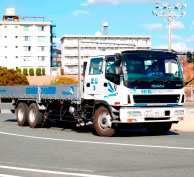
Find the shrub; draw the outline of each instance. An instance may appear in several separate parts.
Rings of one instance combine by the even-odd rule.
[[[21,68],[16,68],[16,71],[20,73],[21,75]]]
[[[71,78],[64,77],[60,76],[57,77],[53,80],[51,80],[51,84],[53,85],[64,84],[77,84],[77,81],[75,79]]]
[[[45,68],[42,68],[42,75],[45,75]]]
[[[0,86],[10,86],[17,85],[15,86],[20,85],[29,85],[29,83],[26,77],[27,76],[25,76],[18,72],[14,70],[8,69],[4,67],[0,67]]]
[[[65,69],[61,68],[61,75],[64,75],[65,73],[64,74],[64,70]]]
[[[41,68],[36,68],[36,76],[41,76]]]
[[[23,70],[23,75],[28,76],[28,70],[29,69],[25,68]]]
[[[29,74],[30,76],[34,76],[34,69],[32,68],[29,69]]]

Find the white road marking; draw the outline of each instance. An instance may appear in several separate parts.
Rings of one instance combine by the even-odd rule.
[[[168,146],[164,146],[148,145],[134,144],[118,143],[114,143],[102,142],[88,141],[74,140],[62,139],[58,139],[43,137],[30,136],[26,135],[16,134],[5,132],[0,132],[0,134],[2,134],[12,136],[22,137],[27,138],[38,139],[54,141],[67,142],[79,143],[94,144],[108,145],[123,146],[140,147],[154,148],[169,149],[187,150],[194,150],[194,148],[186,147],[180,147]]]
[[[21,177],[19,176],[8,175],[4,174],[0,174],[0,177]]]
[[[57,171],[43,170],[39,169],[25,168],[18,167],[6,166],[0,166],[1,169],[3,169],[15,170],[20,171],[32,172],[41,173],[49,174],[62,175],[75,176],[84,177],[108,177],[106,176],[97,175],[87,174],[77,173],[63,172]]]

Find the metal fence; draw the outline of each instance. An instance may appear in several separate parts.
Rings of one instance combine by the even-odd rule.
[[[190,86],[186,86],[185,89],[186,98],[186,102],[194,102],[194,85],[188,85]]]

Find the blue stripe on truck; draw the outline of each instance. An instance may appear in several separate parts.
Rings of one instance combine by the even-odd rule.
[[[31,88],[26,88],[26,94],[38,94],[38,88],[36,87],[29,87]]]

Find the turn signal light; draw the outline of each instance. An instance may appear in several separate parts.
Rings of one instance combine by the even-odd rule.
[[[114,104],[116,105],[120,105],[120,102],[115,102]]]
[[[128,121],[129,123],[134,121],[131,119],[127,119],[127,123]]]

